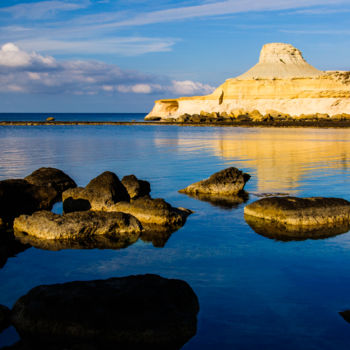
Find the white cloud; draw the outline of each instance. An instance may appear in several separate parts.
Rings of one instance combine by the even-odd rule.
[[[44,57],[38,54],[34,53],[28,53],[24,51],[19,50],[17,46],[12,43],[7,43],[1,46],[0,53],[0,66],[15,67],[22,67],[31,66],[37,64],[42,65],[46,65],[51,67],[55,65],[55,61],[52,57],[48,56]]]
[[[15,18],[29,18],[33,19],[46,18],[49,16],[52,16],[59,12],[66,11],[71,11],[87,7],[90,3],[90,0],[74,1],[68,1],[53,0],[49,1],[43,1],[32,3],[24,3],[2,8],[1,7],[0,12],[9,13]]]
[[[121,93],[150,94],[155,93],[169,95],[182,95],[205,94],[212,92],[214,88],[206,84],[189,80],[181,81],[171,80],[166,77],[155,76],[136,71],[124,70],[115,65],[96,61],[73,60],[59,61],[50,56],[43,56],[35,52],[28,53],[12,43],[7,43],[0,48],[0,92],[14,92],[50,94],[59,94],[66,93],[82,95],[108,94]]]

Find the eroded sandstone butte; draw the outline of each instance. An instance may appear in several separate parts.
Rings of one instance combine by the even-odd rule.
[[[350,114],[350,72],[342,71],[321,71],[308,64],[303,57],[301,52],[290,44],[280,43],[271,43],[263,46],[258,63],[244,74],[227,80],[215,90],[212,94],[204,96],[182,97],[175,99],[156,100],[154,107],[145,119],[150,120],[157,117],[164,119],[171,118],[176,118],[186,113],[188,114],[225,113],[234,115],[238,110],[249,112],[257,110],[262,114],[268,114],[271,110],[294,116],[322,113],[331,116],[338,115],[343,113]]]

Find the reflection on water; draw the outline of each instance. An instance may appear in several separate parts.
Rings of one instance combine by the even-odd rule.
[[[0,269],[4,267],[8,259],[8,258],[13,257],[31,247],[30,246],[30,245],[23,243],[20,242],[16,240],[12,232],[4,230],[5,229],[0,229]]]
[[[230,128],[213,131],[208,137],[197,138],[187,133],[178,133],[178,143],[184,151],[195,152],[206,151],[224,159],[226,164],[256,169],[257,191],[261,192],[282,191],[295,192],[303,178],[307,175],[316,172],[319,168],[340,169],[347,170],[350,165],[350,146],[349,131],[344,129],[325,129],[293,128],[284,129],[270,128],[259,128],[242,130],[238,131]],[[158,142],[164,144],[164,138]]]
[[[16,328],[22,339],[12,347],[16,349],[112,349],[179,349],[191,338],[196,334],[197,326],[197,314],[199,310],[198,298],[190,286],[184,281],[176,279],[168,279],[155,275],[148,274],[103,280],[69,282],[64,284],[44,285],[33,288],[16,302],[11,312],[12,325]]]
[[[248,201],[249,197],[249,195],[246,191],[241,191],[239,195],[224,196],[222,195],[205,194],[197,193],[198,194],[190,193],[182,193],[188,196],[202,201],[207,202],[216,207],[218,207],[222,209],[231,209],[236,208],[240,205]]]
[[[350,223],[348,222],[333,224],[330,226],[323,225],[319,227],[313,226],[302,226],[287,225],[276,222],[270,222],[260,218],[255,217],[245,214],[244,217],[249,226],[257,233],[268,238],[280,241],[302,241],[308,239],[322,239],[331,237],[348,232],[350,229]]]

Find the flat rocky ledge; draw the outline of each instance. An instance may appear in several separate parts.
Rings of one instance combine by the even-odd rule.
[[[284,120],[262,121],[243,121],[237,120],[231,121],[216,121],[194,122],[159,121],[147,121],[127,122],[95,121],[55,121],[51,122],[45,121],[0,121],[0,126],[96,126],[103,125],[118,126],[123,125],[127,126],[140,125],[157,126],[161,125],[165,126],[169,125],[178,126],[207,127],[296,127],[331,128],[350,128],[350,120],[333,120],[329,119],[319,120],[299,120]]]
[[[266,221],[268,223],[279,223],[287,226],[301,227],[308,226],[312,227],[331,226],[337,225],[343,223],[348,223],[350,220],[350,202],[339,198],[330,198],[318,197],[302,198],[286,196],[288,197],[274,197],[264,198],[247,205],[244,209],[244,214],[247,221],[257,219]]]

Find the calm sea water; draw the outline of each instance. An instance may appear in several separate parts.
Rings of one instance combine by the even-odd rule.
[[[229,210],[179,194],[178,190],[215,172],[230,166],[235,166],[253,175],[245,189],[250,192],[248,203],[258,199],[255,194],[265,192],[283,192],[301,196],[336,196],[350,200],[350,130],[333,129],[210,128],[206,127],[146,126],[36,126],[30,127],[0,127],[0,179],[23,177],[42,166],[58,167],[72,176],[80,186],[86,185],[91,178],[106,170],[114,171],[120,177],[132,173],[151,182],[153,197],[162,197],[175,206],[181,206],[194,210],[184,227],[172,235],[162,248],[140,240],[127,248],[118,250],[106,249],[48,251],[31,248],[9,259],[0,271],[0,303],[11,307],[16,300],[35,286],[77,280],[103,279],[134,274],[153,273],[169,278],[179,278],[189,283],[199,298],[200,308],[197,334],[185,345],[183,349],[316,349],[348,349],[350,342],[350,326],[338,313],[350,308],[350,233],[326,239],[283,242],[257,235],[243,220],[243,203]],[[12,327],[0,336],[0,344],[12,344],[17,336]]]
[[[54,117],[56,121],[133,121],[131,120],[139,121],[143,121],[147,113],[0,113],[0,121],[45,121],[47,117]]]

